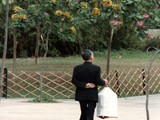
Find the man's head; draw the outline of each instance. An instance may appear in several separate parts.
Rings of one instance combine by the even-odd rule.
[[[92,51],[88,49],[86,49],[82,51],[81,55],[84,61],[89,61],[93,62],[94,56]]]

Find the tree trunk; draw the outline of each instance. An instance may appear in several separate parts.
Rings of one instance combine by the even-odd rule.
[[[38,62],[39,50],[40,42],[40,38],[41,34],[40,31],[40,27],[36,27],[37,31],[36,36],[36,42],[35,55],[35,61],[36,65]]]
[[[49,33],[48,31],[47,36],[45,40],[45,49],[44,58],[46,58],[48,53],[48,43],[50,32]]]
[[[9,11],[9,0],[6,0],[6,12],[5,25],[5,30],[4,43],[3,53],[2,60],[1,73],[0,86],[0,100],[1,98],[1,92],[2,84],[3,76],[3,72],[5,65],[6,56],[7,50],[8,36],[8,21],[9,17],[8,19]]]
[[[13,73],[17,72],[16,71],[16,60],[17,48],[17,44],[18,44],[16,36],[16,28],[13,28]]]
[[[111,34],[108,44],[107,57],[107,70],[106,71],[107,75],[107,79],[109,79],[108,76],[110,69],[110,55],[112,42],[114,32],[114,28],[111,29]]]

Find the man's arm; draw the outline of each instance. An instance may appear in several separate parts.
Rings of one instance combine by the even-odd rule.
[[[108,84],[108,80],[106,79],[103,80],[101,77],[100,72],[101,74],[101,70],[99,66],[98,68],[97,79],[97,84],[101,86],[104,86]]]
[[[81,82],[77,80],[76,71],[74,67],[72,79],[72,83],[77,87],[84,88],[94,88],[96,86],[92,83]]]

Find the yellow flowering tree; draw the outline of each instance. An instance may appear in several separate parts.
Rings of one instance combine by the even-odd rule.
[[[27,11],[23,9],[19,6],[14,6],[13,8],[13,12],[11,16],[12,21],[17,22],[15,21],[23,20],[27,19],[28,15],[27,17]]]
[[[57,1],[55,0],[43,0],[35,1],[21,0],[16,2],[15,7],[13,7],[13,13],[11,16],[12,20],[13,20],[18,23],[24,23],[23,21],[25,20],[25,27],[24,31],[28,32],[28,33],[31,38],[29,38],[33,41],[30,41],[32,44],[34,40],[35,42],[33,45],[35,50],[34,54],[35,58],[35,62],[37,65],[38,61],[38,58],[40,53],[40,49],[42,50],[45,57],[47,56],[48,52],[48,45],[50,34],[54,32],[55,31],[54,29],[55,17],[56,17],[54,14],[55,7],[57,3]],[[26,11],[26,14],[23,12]],[[27,40],[28,42],[29,40],[29,39]],[[17,6],[20,5],[22,6]],[[42,52],[41,53],[42,55]]]
[[[37,0],[39,1],[31,0],[15,0],[14,4],[10,8],[10,21],[18,22],[17,26],[21,26],[20,34],[20,40],[24,40],[26,44],[21,41],[19,41],[20,46],[24,46],[20,48],[19,56],[33,56],[35,45],[36,40],[34,39],[40,38],[39,48],[42,52],[38,53],[42,54],[47,51],[46,46],[47,45],[46,38],[51,39],[48,43],[50,49],[54,48],[62,54],[68,55],[69,54],[78,53],[80,48],[88,48],[96,50],[102,50],[108,46],[111,35],[112,28],[114,28],[114,34],[112,44],[113,49],[127,48],[134,47],[136,41],[134,40],[139,40],[140,36],[145,37],[146,36],[143,31],[149,26],[151,27],[157,25],[158,27],[159,19],[159,1],[155,0],[150,1],[136,0]],[[3,25],[3,10],[0,10],[0,16],[1,14],[0,23],[1,29],[0,33],[2,37]],[[37,26],[39,28],[41,37],[36,37],[38,34]],[[28,47],[26,43],[31,43],[33,47]],[[47,54],[49,55],[54,54],[54,52]],[[71,47],[65,47],[66,44]],[[26,52],[24,47],[28,48]],[[150,9],[154,8],[154,12]],[[4,7],[1,5],[0,3],[0,7]],[[10,51],[9,54],[13,54]],[[15,7],[15,10],[12,9]],[[23,53],[20,52],[23,51]]]
[[[11,25],[13,29],[13,33],[12,31],[13,37],[13,72],[17,71],[16,70],[16,64],[17,48],[18,42],[17,38],[17,34],[19,34],[18,30],[21,28],[24,28],[25,24],[25,20],[28,18],[27,13],[27,11],[19,6],[15,6],[17,5],[13,6],[11,14]]]
[[[57,28],[56,26],[57,32],[59,34],[57,34],[60,39],[67,42],[68,41],[76,42],[74,41],[76,41],[75,37],[77,33],[77,29],[75,25],[72,22],[75,16],[75,12],[73,7],[70,3],[70,0],[58,0],[57,2],[56,0],[55,13],[54,11],[55,16],[57,16],[56,22],[57,20],[56,24]]]
[[[106,28],[101,30],[108,36],[103,36],[106,37],[106,43],[108,38],[108,48],[107,73],[108,75],[109,70],[110,52],[111,46],[114,30],[116,30],[120,28],[122,24],[122,19],[121,15],[122,13],[121,9],[122,5],[121,2],[117,1],[107,0],[88,0],[90,1],[79,0],[75,2],[74,0],[70,0],[70,6],[72,6],[74,13],[74,17],[72,18],[72,22],[77,30],[76,36],[79,44],[79,46],[83,46],[86,42],[92,42],[91,45],[92,43],[97,41],[94,39],[90,40],[86,40],[92,38],[92,36],[96,35],[97,33],[95,27],[93,27],[93,25],[97,25],[97,26],[100,31],[101,27]],[[100,22],[104,25],[100,27],[99,27],[99,22]],[[72,26],[72,31],[76,31],[73,28]],[[108,34],[110,34],[109,31],[111,31],[111,35]],[[93,38],[97,38],[98,40],[98,36]],[[81,47],[79,48],[81,49],[84,47]],[[85,37],[84,35],[85,33]]]
[[[105,43],[108,47],[107,73],[109,73],[109,69],[110,53],[112,43],[119,48],[118,44],[116,43],[122,43],[119,45],[124,45],[125,47],[125,43],[133,39],[136,44],[135,38],[136,39],[142,39],[146,37],[145,30],[149,28],[152,28],[152,26],[157,26],[157,25],[160,20],[157,16],[159,11],[159,2],[156,0],[151,1],[135,0],[87,0],[89,1],[83,0],[69,0],[70,4],[73,8],[73,11],[75,11],[75,13],[74,17],[72,21],[77,30],[77,34],[82,37],[80,37],[76,39],[80,40],[81,46],[83,43],[84,45],[86,41],[89,43],[91,40],[93,42],[97,37],[97,42],[98,42],[98,38],[102,34],[105,39],[107,43],[108,44]],[[96,31],[98,37],[93,35]],[[100,35],[96,30],[101,31]],[[148,13],[146,13],[146,10],[148,10]],[[89,38],[93,38],[89,40],[87,40]],[[92,32],[92,27],[94,28]],[[154,11],[151,9],[154,8]],[[156,15],[154,12],[155,11]],[[126,33],[128,34],[123,34]]]

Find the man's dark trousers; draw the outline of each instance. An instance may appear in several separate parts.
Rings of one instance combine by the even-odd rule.
[[[79,101],[80,105],[81,113],[80,120],[94,120],[94,111],[96,106],[96,102],[94,101]]]

